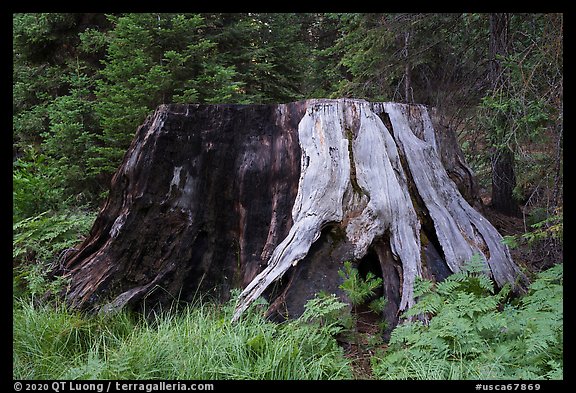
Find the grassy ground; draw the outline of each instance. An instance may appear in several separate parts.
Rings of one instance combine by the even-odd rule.
[[[278,380],[307,379],[563,379],[563,279],[562,264],[538,274],[526,295],[511,299],[506,289],[495,291],[490,279],[473,270],[454,274],[440,284],[434,285],[425,281],[419,283],[416,290],[420,300],[411,312],[428,314],[431,318],[427,324],[417,320],[399,325],[392,333],[390,342],[384,344],[374,322],[358,316],[352,328],[341,325],[346,307],[334,296],[318,297],[310,301],[302,317],[279,324],[267,321],[258,305],[235,324],[230,323],[234,302],[222,305],[198,302],[180,311],[162,314],[147,320],[124,311],[108,317],[82,314],[64,308],[36,302],[32,296],[15,299],[13,307],[13,378],[18,379],[156,379],[179,380],[263,379]]]
[[[54,309],[47,306],[35,306],[31,301],[16,301],[14,309],[14,337],[13,372],[16,379],[260,379],[346,379],[352,377],[351,368],[340,347],[332,336],[314,323],[291,322],[278,325],[265,320],[257,313],[252,313],[234,325],[230,323],[231,307],[208,304],[191,305],[182,312],[160,316],[152,321],[137,320],[125,312],[108,318],[82,315],[62,308]]]

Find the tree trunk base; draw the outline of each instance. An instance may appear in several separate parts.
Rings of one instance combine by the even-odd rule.
[[[281,105],[162,105],[139,129],[121,167],[113,178],[110,195],[79,251],[66,261],[65,273],[71,280],[67,297],[72,306],[109,312],[125,307],[155,307],[180,301],[187,302],[202,294],[226,301],[232,288],[242,288],[234,316],[235,320],[261,295],[270,300],[269,316],[276,318],[296,317],[303,312],[304,304],[322,290],[345,298],[338,273],[345,261],[353,261],[360,270],[370,271],[384,279],[381,291],[388,301],[383,316],[390,326],[397,324],[400,313],[414,304],[413,286],[417,276],[441,280],[461,267],[476,253],[486,262],[486,271],[499,285],[524,279],[495,228],[470,205],[477,201],[476,184],[453,135],[441,127],[435,127],[426,106],[391,103],[371,103],[361,100],[342,99],[336,100],[310,100]]]

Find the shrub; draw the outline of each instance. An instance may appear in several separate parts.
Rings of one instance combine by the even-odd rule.
[[[37,152],[31,145],[24,152],[24,156],[14,161],[13,166],[13,223],[28,217],[34,216],[49,209],[55,209],[61,206],[63,198],[63,189],[54,184],[53,168],[49,167],[46,162],[47,156]]]
[[[372,272],[368,272],[365,278],[362,278],[357,269],[352,267],[352,262],[346,261],[343,268],[338,273],[343,280],[340,288],[345,291],[353,306],[357,306],[363,303],[375,295],[376,290],[382,285],[382,278],[375,276]]]

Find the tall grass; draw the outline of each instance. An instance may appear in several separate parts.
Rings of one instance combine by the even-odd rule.
[[[17,379],[272,379],[343,379],[352,377],[350,366],[333,337],[315,324],[298,321],[277,324],[267,321],[258,313],[252,312],[235,324],[230,323],[231,305],[196,304],[188,307],[182,312],[162,315],[151,321],[137,321],[125,312],[110,318],[87,316],[71,312],[62,307],[55,309],[20,300],[14,306],[14,333],[13,376]]]
[[[89,357],[97,353],[102,353],[102,349],[113,348],[132,335],[137,327],[136,322],[127,314],[119,314],[112,320],[104,320],[98,317],[87,317],[79,313],[69,311],[63,306],[54,307],[48,304],[39,305],[31,298],[20,298],[13,301],[13,377],[20,379],[54,379],[65,378],[68,371],[75,369],[86,362]],[[87,363],[94,365],[93,359]]]

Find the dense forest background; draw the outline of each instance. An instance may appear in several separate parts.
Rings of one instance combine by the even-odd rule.
[[[139,124],[161,103],[284,103],[303,99],[352,97],[375,101],[394,101],[435,106],[445,125],[456,132],[467,160],[478,177],[484,212],[505,237],[517,263],[535,273],[562,261],[563,155],[563,14],[499,14],[457,13],[446,14],[270,13],[138,13],[116,14],[82,13],[13,13],[13,168],[14,290],[34,294],[44,293],[55,277],[47,277],[63,251],[74,246],[90,226]]]
[[[424,104],[436,107],[446,120],[446,125],[456,131],[469,163],[478,175],[485,202],[503,214],[522,218],[525,231],[533,224],[561,215],[563,183],[562,161],[563,121],[563,14],[365,14],[285,13],[177,14],[155,13],[121,14],[71,13],[39,13],[13,15],[13,223],[46,212],[80,206],[95,209],[105,196],[111,179],[137,128],[160,103],[280,103],[309,98],[355,97],[375,101],[393,101]]]

